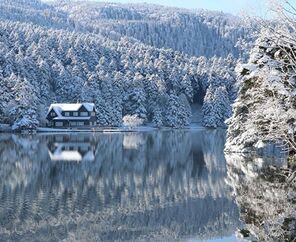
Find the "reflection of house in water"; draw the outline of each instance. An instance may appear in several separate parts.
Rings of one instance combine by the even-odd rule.
[[[90,136],[76,135],[58,135],[51,138],[48,143],[48,152],[51,160],[54,161],[94,161],[95,157],[95,144],[91,140]]]

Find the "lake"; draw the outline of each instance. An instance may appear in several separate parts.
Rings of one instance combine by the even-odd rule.
[[[242,227],[238,202],[232,194],[238,189],[233,183],[233,173],[229,174],[223,151],[225,140],[225,131],[213,130],[177,130],[173,131],[164,131],[120,133],[56,134],[19,135],[13,134],[0,134],[0,241],[180,241],[197,242],[202,241],[237,242],[235,232]],[[236,170],[231,166],[231,171]]]

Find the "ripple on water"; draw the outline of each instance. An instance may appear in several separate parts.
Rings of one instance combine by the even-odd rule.
[[[230,189],[225,182],[226,172],[223,151],[225,134],[203,130],[191,132],[185,130],[181,131],[148,132],[136,134],[98,134],[90,136],[86,134],[50,135],[37,135],[27,139],[23,136],[17,143],[18,135],[0,142],[0,157],[6,157],[13,152],[10,159],[0,160],[0,174],[5,174],[0,179],[0,241],[60,241],[64,239],[76,241],[122,241],[152,240],[169,241],[196,237],[201,239],[208,238],[231,236],[239,224],[238,210],[230,195]],[[71,152],[80,154],[81,160],[71,160]],[[35,144],[22,146],[22,142]],[[32,147],[29,152],[26,147]]]

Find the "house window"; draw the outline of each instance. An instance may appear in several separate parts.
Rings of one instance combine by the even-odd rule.
[[[70,113],[69,112],[65,112],[65,116],[68,117],[70,116]]]
[[[91,112],[91,115],[92,117],[96,116],[95,112]]]
[[[81,111],[80,116],[85,117],[89,116],[88,115],[88,112],[82,112]]]
[[[70,122],[70,125],[73,126],[77,126],[77,122]]]
[[[84,126],[84,122],[77,122],[77,126]]]
[[[62,127],[63,126],[63,122],[56,122],[55,125],[57,127]]]
[[[77,117],[78,116],[78,112],[73,112],[73,116]]]
[[[62,136],[56,136],[56,141],[59,142],[63,142],[64,141]]]
[[[55,112],[51,112],[51,117],[54,117],[56,115]]]
[[[91,127],[92,126],[95,126],[96,124],[96,122],[90,122]]]

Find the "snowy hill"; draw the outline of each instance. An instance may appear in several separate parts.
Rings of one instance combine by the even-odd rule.
[[[74,23],[70,23],[67,14],[54,8],[50,5],[41,2],[37,0],[31,0],[27,1],[21,0],[0,0],[0,20],[6,20],[23,22],[28,23],[33,23],[38,25],[43,26],[54,28],[72,28],[73,30]]]
[[[235,57],[239,57],[243,50],[237,43],[242,40],[250,40],[253,29],[249,27],[240,18],[219,12],[212,12],[203,10],[195,11],[146,4],[142,5],[130,4],[129,5],[87,2],[68,3],[56,5],[57,9],[64,11],[69,14],[71,20],[93,28],[97,32],[109,37],[111,32],[114,38],[125,36],[132,37],[146,44],[160,48],[170,48],[190,55],[211,57],[215,55],[225,57],[230,53]]]
[[[224,120],[230,116],[229,105],[234,99],[236,95],[234,67],[241,52],[238,43],[249,42],[251,29],[240,27],[238,18],[220,13],[202,11],[198,12],[152,5],[125,5],[83,2],[60,3],[51,5],[37,1],[12,0],[12,1],[0,0],[0,37],[1,41],[0,52],[0,123],[10,123],[15,128],[34,127],[44,124],[47,107],[51,102],[74,102],[81,101],[94,102],[98,109],[98,124],[106,126],[121,126],[123,115],[137,115],[146,122],[151,122],[158,126],[182,127],[191,123],[191,104],[203,104],[204,125],[212,127],[224,126]]]

